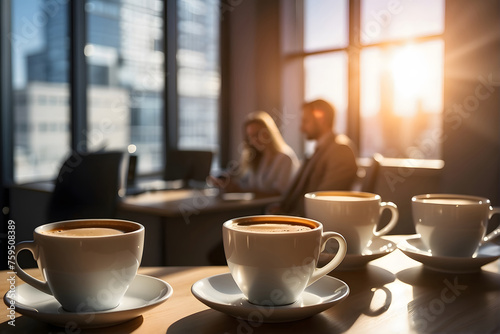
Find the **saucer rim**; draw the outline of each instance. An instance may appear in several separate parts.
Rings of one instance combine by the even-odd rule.
[[[369,247],[365,247],[361,253],[359,254],[350,253],[346,253],[346,258],[347,256],[352,257],[365,257],[384,256],[388,254],[389,254],[397,249],[397,243],[393,241],[383,238],[383,236],[373,236],[370,240],[370,241],[377,240],[383,241],[383,245],[376,250],[378,252],[371,254],[363,254],[363,251],[369,249]],[[380,249],[384,246],[389,245],[387,244],[392,244],[393,246],[390,250],[386,251],[380,251]]]
[[[385,256],[393,252],[398,249],[396,242],[383,238],[383,236],[373,236],[369,241],[378,240],[382,241],[384,243],[379,248],[376,253],[370,254],[362,254],[364,253],[357,254],[347,252],[343,260],[335,270],[353,270],[360,269],[366,267],[368,263],[375,260]],[[388,245],[393,245],[390,249],[386,251],[380,251],[381,248]],[[364,250],[369,248],[370,247],[365,247]],[[331,254],[330,252],[325,254]],[[348,263],[352,261],[354,263]]]
[[[424,267],[437,271],[451,273],[471,273],[481,271],[481,267],[500,258],[500,252],[496,255],[486,255],[484,254],[478,257],[462,257],[440,256],[433,255],[427,251],[420,249],[408,241],[421,239],[419,235],[414,235],[405,239],[398,243],[397,248],[407,256],[412,259],[423,264]],[[498,247],[500,250],[500,245]]]
[[[11,300],[14,300],[16,305],[16,312],[42,322],[58,326],[63,325],[69,321],[75,322],[78,327],[83,329],[88,328],[98,328],[107,327],[120,324],[138,317],[143,313],[167,301],[173,295],[173,288],[169,283],[159,278],[153,276],[141,274],[137,274],[131,285],[135,283],[137,278],[144,280],[155,280],[161,284],[162,288],[158,290],[158,297],[152,299],[147,301],[141,306],[137,306],[119,310],[113,309],[103,311],[91,312],[81,312],[77,313],[67,312],[62,313],[46,312],[41,311],[34,306],[24,303],[20,303],[17,298],[12,298],[8,297],[9,291],[4,294],[3,299],[4,303],[9,306]],[[86,315],[94,315],[95,317],[91,323],[81,321],[79,322],[74,319],[85,318]],[[16,291],[21,286],[37,290],[26,282],[16,286]],[[57,302],[53,296],[46,294],[46,302]],[[141,286],[148,290],[147,281],[146,284],[141,283]],[[128,296],[126,291],[125,296]],[[16,297],[19,295],[16,292]],[[166,289],[164,293],[161,292]],[[140,284],[138,281],[136,284]]]
[[[474,257],[450,256],[442,256],[434,255],[428,251],[419,248],[409,243],[408,241],[421,239],[421,237],[417,235],[418,236],[413,236],[405,239],[397,244],[397,248],[403,251],[406,251],[431,258],[447,260],[456,261],[463,261],[486,260],[492,258],[500,258],[500,252],[496,255],[490,255],[482,254],[478,253],[478,256]],[[411,246],[404,249],[400,249],[406,245],[404,244]],[[411,248],[419,250],[417,252],[413,251]],[[496,246],[498,247],[500,251],[500,245]]]
[[[331,282],[336,282],[339,286],[334,290],[345,289],[343,293],[331,300],[321,302],[321,303],[302,306],[294,306],[294,304],[279,306],[275,306],[271,307],[263,305],[254,305],[246,302],[247,305],[238,306],[218,301],[214,301],[206,299],[197,292],[198,286],[207,280],[220,277],[229,278],[234,282],[231,273],[228,272],[203,278],[195,282],[191,287],[191,292],[193,296],[205,305],[214,310],[236,318],[241,319],[241,312],[228,312],[232,309],[244,311],[246,317],[259,310],[273,309],[272,313],[261,319],[263,323],[276,323],[297,321],[320,313],[332,307],[349,296],[350,292],[349,286],[343,281],[335,277],[325,275],[306,289],[323,280],[327,280]],[[241,291],[232,299],[237,300],[246,301]],[[225,294],[224,291],[218,290],[221,294]],[[315,294],[317,297],[322,295]],[[289,313],[288,317],[285,313]]]

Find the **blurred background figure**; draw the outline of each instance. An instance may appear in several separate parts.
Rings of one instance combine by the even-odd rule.
[[[335,118],[335,110],[331,104],[323,100],[316,100],[304,104],[301,125],[301,131],[307,140],[316,140],[315,150],[312,156],[305,160],[280,205],[268,208],[270,213],[290,214],[304,216],[304,195],[309,192],[328,190],[350,190],[355,180],[358,167],[356,161],[356,151],[354,143],[346,135],[333,133]]]
[[[263,111],[257,111],[248,115],[243,127],[245,138],[238,168],[233,171],[226,172],[219,178],[210,177],[211,183],[220,189],[225,192],[252,192],[257,194],[272,195],[282,195],[288,187],[300,165],[299,161],[294,151],[284,140],[276,124],[271,116],[267,113]]]

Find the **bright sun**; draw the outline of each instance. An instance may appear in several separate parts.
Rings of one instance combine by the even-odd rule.
[[[391,64],[392,75],[394,82],[394,87],[395,93],[400,94],[405,97],[410,99],[414,99],[421,95],[422,89],[426,76],[425,58],[421,51],[416,46],[410,45],[394,53],[394,54]]]
[[[381,110],[384,98],[386,102],[383,107],[389,109],[395,116],[409,118],[414,117],[418,112],[427,113],[438,113],[442,112],[444,45],[442,41],[399,46],[391,48],[373,48],[365,50],[361,55],[361,100],[363,117],[370,117],[375,115]]]
[[[428,66],[426,66],[426,58],[419,48],[413,45],[409,45],[394,53],[390,66],[393,78],[395,97],[395,113],[400,115],[411,116],[415,114],[418,101],[421,98],[425,83],[428,78]]]

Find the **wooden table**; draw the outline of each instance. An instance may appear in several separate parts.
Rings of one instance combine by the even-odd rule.
[[[450,333],[500,333],[500,262],[496,261],[483,267],[481,272],[473,274],[444,274],[423,269],[422,265],[397,250],[392,253],[370,263],[366,269],[354,271],[333,271],[331,275],[345,281],[352,291],[344,301],[317,315],[300,321],[277,324],[246,323],[209,308],[197,300],[190,292],[191,285],[200,279],[213,275],[229,272],[226,266],[202,267],[145,267],[140,269],[140,273],[162,278],[174,288],[173,296],[164,303],[137,318],[122,324],[104,329],[85,330],[81,333],[178,333],[324,333]],[[18,314],[15,328],[8,325],[4,306],[0,312],[0,333],[63,333],[64,329],[51,326]],[[6,271],[0,273],[0,290],[7,291],[8,286]],[[23,282],[18,278],[18,285]]]
[[[168,265],[185,266],[225,264],[222,248],[222,225],[226,220],[243,216],[263,214],[267,206],[280,200],[280,197],[258,197],[248,200],[225,200],[220,197],[217,189],[180,189],[173,190],[149,192],[134,196],[126,196],[118,206],[117,218],[127,219],[139,222],[146,227],[146,235],[143,264],[149,266],[163,266]]]
[[[249,200],[223,200],[219,194],[219,190],[212,188],[206,189],[183,189],[148,192],[142,194],[126,197],[120,202],[119,207],[122,210],[173,218],[181,217],[187,224],[194,217],[200,214],[237,210],[258,209],[259,211],[268,205],[280,201],[280,196],[258,196]]]

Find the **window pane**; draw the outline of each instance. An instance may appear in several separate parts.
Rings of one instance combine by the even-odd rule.
[[[367,157],[377,152],[389,157],[432,158],[440,158],[440,137],[442,124],[443,92],[443,67],[444,43],[440,40],[430,42],[404,46],[380,48],[376,47],[364,49],[361,54],[361,155]]]
[[[313,51],[342,47],[346,46],[348,42],[348,0],[304,0],[304,51],[308,52]]]
[[[178,140],[179,147],[184,149],[191,148],[204,149],[218,151],[218,127],[220,83],[219,48],[219,34],[220,12],[218,0],[203,1],[195,0],[178,0],[178,40],[177,61],[178,71],[177,75],[179,119]]]
[[[390,40],[437,34],[443,33],[444,29],[444,0],[395,1],[391,0],[361,0],[361,42],[367,44]]]
[[[347,105],[347,56],[345,52],[336,52],[332,53],[309,56],[304,59],[305,77],[305,97],[306,101],[320,98],[332,103],[336,111],[335,131],[339,133],[345,133],[346,129]]]
[[[162,125],[164,78],[162,41],[163,37],[162,1],[126,0],[88,0],[85,7],[87,18],[87,43],[85,49],[88,73],[88,116],[89,132],[87,136],[89,150],[106,149],[115,149],[128,150],[138,156],[138,171],[142,173],[160,170],[162,163],[162,146],[163,142]]]
[[[15,162],[14,171],[15,182],[26,182],[44,178],[55,178],[63,160],[70,150],[69,123],[68,51],[68,20],[66,3],[27,0],[25,1],[12,1],[12,29],[11,38],[13,70],[14,104],[14,158]]]

